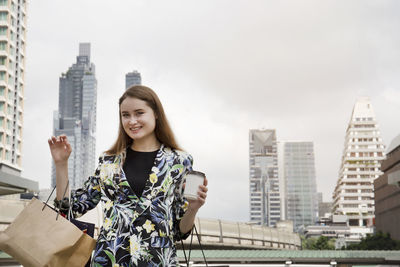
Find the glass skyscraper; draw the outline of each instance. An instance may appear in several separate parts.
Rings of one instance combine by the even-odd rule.
[[[293,221],[294,229],[295,231],[299,231],[304,227],[315,223],[317,219],[318,209],[318,198],[316,186],[316,181],[314,157],[314,148],[312,142],[283,142],[283,158],[285,189],[286,219]]]
[[[94,171],[95,166],[96,126],[97,81],[95,75],[95,66],[90,60],[90,43],[81,43],[79,46],[79,52],[76,63],[71,66],[66,73],[62,74],[59,80],[59,110],[54,112],[54,136],[65,134],[67,136],[72,148],[72,152],[68,162],[68,175],[71,189],[80,187],[88,176]],[[52,178],[52,186],[55,186],[55,169],[53,163]]]
[[[141,74],[137,71],[135,69],[135,71],[127,73],[125,76],[125,85],[126,89],[134,85],[141,85]]]

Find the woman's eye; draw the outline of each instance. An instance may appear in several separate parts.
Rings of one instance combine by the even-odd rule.
[[[129,117],[129,114],[122,114],[122,115],[124,118]]]

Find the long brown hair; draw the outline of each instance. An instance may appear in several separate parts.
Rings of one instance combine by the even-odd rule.
[[[154,91],[148,87],[140,85],[134,85],[126,90],[119,100],[119,128],[118,135],[117,139],[114,144],[110,149],[104,152],[110,155],[115,155],[123,152],[126,148],[132,144],[133,139],[128,136],[123,128],[122,124],[120,108],[122,102],[128,97],[135,98],[145,101],[149,107],[153,110],[156,118],[156,126],[154,131],[157,139],[161,143],[170,148],[175,149],[180,149],[175,139],[174,135],[166,117],[163,107],[158,97]]]

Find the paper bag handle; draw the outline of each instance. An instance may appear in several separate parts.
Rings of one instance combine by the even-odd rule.
[[[54,191],[56,188],[56,186],[54,186],[54,187],[48,198],[44,204],[42,210],[43,211],[48,204],[48,202],[54,192]],[[69,185],[69,180],[67,180],[67,184],[65,189],[63,195],[62,199],[64,199],[65,196]],[[60,212],[62,201],[61,202],[60,200],[58,209],[56,219],[57,220],[60,213]],[[70,212],[70,208],[69,206],[69,210]]]

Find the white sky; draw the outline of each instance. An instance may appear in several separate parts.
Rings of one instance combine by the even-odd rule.
[[[39,181],[41,189],[50,186],[51,159],[46,140],[52,133],[52,116],[58,105],[58,79],[76,60],[79,42],[90,42],[92,46],[92,61],[96,66],[98,85],[98,103],[97,154],[109,147],[115,139],[118,125],[117,102],[124,89],[125,74],[133,70],[141,71],[143,83],[157,91],[181,146],[193,155],[195,162],[194,168],[205,172],[209,180],[209,196],[206,204],[198,214],[203,217],[245,221],[249,219],[248,152],[248,129],[253,128],[276,128],[278,140],[302,140],[314,142],[316,162],[317,186],[326,201],[330,199],[337,179],[346,128],[354,104],[358,96],[370,96],[378,120],[384,142],[388,146],[391,140],[400,133],[399,115],[400,111],[400,2],[379,0],[339,1],[195,0],[168,1],[136,0],[105,1],[101,0],[30,0],[28,8],[23,164],[23,177]]]

